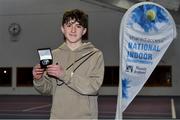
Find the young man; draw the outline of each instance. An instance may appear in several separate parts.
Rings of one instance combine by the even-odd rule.
[[[70,11],[65,12],[62,22],[61,30],[64,35],[65,41],[61,46],[53,51],[53,65],[48,65],[46,69],[42,69],[40,65],[38,64],[34,67],[33,72],[34,82],[33,80],[34,86],[41,94],[45,94],[52,95],[52,105],[50,118],[53,119],[98,119],[98,110],[97,97],[98,91],[101,86],[103,81],[104,71],[104,62],[102,52],[96,48],[89,42],[83,42],[82,39],[86,33],[88,28],[88,24],[87,15],[83,12],[79,10],[75,9]]]

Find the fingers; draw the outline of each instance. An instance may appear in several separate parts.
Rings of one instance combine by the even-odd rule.
[[[48,75],[54,76],[57,77],[61,76],[63,73],[63,68],[60,66],[56,64],[57,65],[52,64],[54,65],[48,65],[46,70]]]
[[[64,70],[63,69],[60,65],[56,64],[48,65],[46,69],[42,69],[40,65],[41,64],[36,64],[38,65],[34,66],[32,73],[33,73],[33,77],[36,79],[40,79],[43,75],[45,70],[47,73],[47,74],[58,78],[64,74]]]
[[[38,63],[33,69],[32,73],[34,78],[36,79],[40,79],[42,76],[44,72],[44,69],[41,69],[41,67]]]
[[[56,71],[61,68],[60,67],[59,65],[48,65],[47,67],[47,71]]]

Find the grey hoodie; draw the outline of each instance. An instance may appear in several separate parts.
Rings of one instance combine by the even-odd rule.
[[[54,78],[49,76],[45,73],[41,80],[34,80],[34,87],[42,94],[52,95],[53,97],[53,101],[51,111],[51,119],[97,119],[98,115],[98,111],[97,98],[98,91],[101,86],[103,81],[104,71],[104,62],[102,52],[96,48],[89,42],[87,43],[83,43],[83,45],[73,51],[64,43],[58,48],[54,50],[53,51],[53,64],[57,63],[62,66],[65,71],[64,75],[59,78]]]

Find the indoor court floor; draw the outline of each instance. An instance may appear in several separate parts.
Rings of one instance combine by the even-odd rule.
[[[51,103],[51,98],[50,96],[30,95],[0,95],[0,119],[47,119],[49,118]],[[168,97],[148,96],[137,96],[128,107],[123,114],[123,118],[126,119],[180,119],[180,97]],[[116,96],[99,96],[99,119],[114,119],[115,117],[117,98]]]

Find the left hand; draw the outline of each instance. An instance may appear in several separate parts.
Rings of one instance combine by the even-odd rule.
[[[56,64],[57,65],[53,64],[52,65],[48,65],[46,70],[47,74],[53,76],[57,78],[61,77],[64,73],[64,70],[60,65]]]

